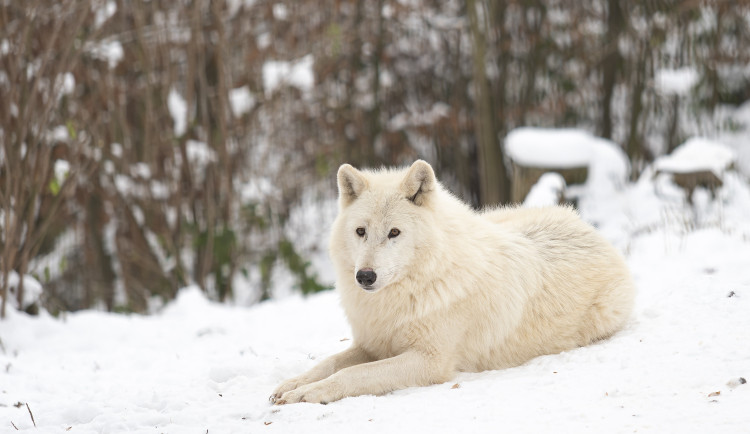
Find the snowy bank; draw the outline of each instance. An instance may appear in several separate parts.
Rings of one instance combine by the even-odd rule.
[[[348,347],[351,334],[333,291],[307,298],[293,297],[244,309],[210,303],[196,290],[187,290],[159,316],[144,316],[81,312],[59,320],[46,316],[35,318],[13,312],[0,330],[3,343],[0,406],[0,422],[9,428],[12,421],[21,431],[34,429],[26,407],[13,404],[28,403],[40,433],[65,432],[87,433],[104,432],[273,432],[286,433],[415,432],[451,433],[467,431],[494,432],[500,427],[510,432],[743,432],[749,421],[750,387],[738,379],[750,377],[750,283],[744,258],[750,257],[750,243],[711,228],[690,233],[678,241],[674,233],[657,231],[637,239],[632,248],[630,262],[639,291],[634,318],[624,330],[608,340],[569,352],[537,358],[522,366],[505,370],[459,375],[449,383],[403,390],[380,397],[366,396],[345,399],[328,405],[302,404],[274,407],[266,399],[278,382],[311,368],[321,358]]]

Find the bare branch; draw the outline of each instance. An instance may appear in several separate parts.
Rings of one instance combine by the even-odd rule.
[[[35,428],[36,426],[36,424],[34,416],[28,404],[29,403],[26,403],[26,407],[31,418],[32,422],[34,426]]]

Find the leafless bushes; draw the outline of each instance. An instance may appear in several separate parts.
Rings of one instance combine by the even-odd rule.
[[[153,297],[172,298],[180,286],[195,282],[219,300],[233,296],[236,276],[249,276],[267,298],[272,267],[281,260],[306,291],[322,287],[295,242],[283,229],[304,192],[313,189],[330,198],[332,173],[341,161],[368,166],[404,163],[418,157],[429,159],[453,188],[476,205],[509,199],[503,184],[501,139],[516,126],[584,126],[624,145],[636,167],[693,132],[690,116],[724,102],[736,103],[750,98],[748,79],[728,80],[733,65],[748,61],[747,6],[741,2],[718,2],[701,6],[692,1],[627,3],[617,0],[599,0],[576,3],[548,1],[294,1],[197,0],[133,2],[98,0],[89,2],[32,0],[20,2],[0,1],[0,165],[2,300],[7,303],[9,273],[33,274],[45,284],[44,304],[53,311],[92,307],[145,311]],[[659,95],[653,81],[656,69],[693,66],[700,75],[689,106],[679,97]],[[279,69],[312,63],[310,77],[279,77]],[[18,300],[25,296],[21,282],[15,293]]]
[[[21,276],[16,289],[17,305],[22,306],[24,297],[24,276],[28,271],[30,261],[43,249],[72,221],[71,205],[77,184],[85,181],[95,167],[84,151],[90,140],[90,136],[76,133],[69,119],[66,101],[72,91],[70,71],[80,63],[82,47],[76,43],[83,29],[83,24],[92,14],[89,8],[82,7],[75,2],[33,2],[23,5],[4,5],[0,11],[0,25],[2,29],[0,64],[0,141],[2,145],[0,152],[0,200],[2,207],[1,271],[2,313],[8,302],[9,273],[14,270]],[[67,164],[55,166],[57,160],[65,160]]]
[[[283,94],[264,96],[260,75],[262,62],[247,63],[252,58],[264,59],[253,42],[257,35],[252,25],[268,20],[272,9],[259,7],[252,15],[220,2],[193,2],[177,5],[172,2],[32,2],[0,4],[0,41],[3,45],[1,90],[2,192],[3,210],[2,269],[6,288],[11,269],[23,276],[32,272],[46,284],[45,303],[51,310],[84,308],[100,304],[105,308],[144,311],[153,296],[171,300],[178,287],[195,282],[221,300],[232,295],[233,278],[244,266],[270,254],[300,256],[292,249],[290,253],[279,228],[311,170],[305,167],[306,161],[293,161],[299,133],[279,141],[292,127],[272,129],[258,120],[264,106],[263,116],[294,126],[297,113],[286,114],[274,107],[294,104]],[[234,111],[228,99],[232,89],[244,88],[258,100],[256,106]],[[249,183],[267,183],[275,188],[238,198]],[[294,163],[295,172],[274,186],[275,173]],[[55,250],[55,241],[65,239],[68,245]],[[19,300],[24,297],[22,286],[15,291]],[[54,166],[64,169],[55,178]]]

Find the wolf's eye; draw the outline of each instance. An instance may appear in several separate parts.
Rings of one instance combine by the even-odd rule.
[[[365,228],[361,227],[358,227],[356,230],[357,235],[361,237],[363,237],[365,234],[366,233]]]
[[[388,238],[394,238],[400,235],[400,230],[396,228],[392,228],[388,235]]]

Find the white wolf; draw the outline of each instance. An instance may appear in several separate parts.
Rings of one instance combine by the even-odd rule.
[[[569,350],[608,337],[622,327],[631,313],[635,288],[621,255],[570,208],[556,207],[537,209],[505,208],[476,213],[444,189],[436,179],[432,167],[421,159],[405,170],[361,171],[345,164],[338,170],[339,214],[332,228],[330,251],[337,273],[336,286],[354,335],[351,348],[326,359],[310,371],[281,384],[270,398],[277,404],[300,402],[328,403],[351,395],[380,394],[412,386],[422,386],[449,381],[459,371],[475,372],[517,366],[536,356]]]

